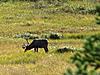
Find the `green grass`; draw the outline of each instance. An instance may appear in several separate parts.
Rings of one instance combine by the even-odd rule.
[[[58,32],[62,33],[62,32],[66,33],[69,32],[67,33],[74,32],[72,33],[77,32],[81,32],[81,28],[83,27],[87,28],[85,29],[83,28],[85,32],[89,30],[88,29],[89,26],[92,30],[92,27],[98,28],[98,26],[96,26],[95,21],[95,16],[93,15],[85,15],[77,14],[61,13],[63,12],[55,13],[45,13],[44,9],[45,10],[46,9],[49,11],[47,8],[42,9],[34,9],[34,7],[31,7],[35,4],[33,3],[19,2],[11,3],[7,2],[9,3],[1,3],[0,6],[1,6],[0,9],[1,13],[0,11],[0,35],[3,36],[8,37],[6,36],[12,37],[16,34],[28,32],[32,32],[40,34],[52,32]],[[71,3],[72,6],[74,6],[73,4],[75,3]],[[76,27],[78,26],[79,28]],[[9,12],[10,11],[12,12]]]
[[[48,5],[48,7],[39,9],[40,8],[34,8],[34,3],[30,2],[17,2],[11,3],[13,2],[0,3],[0,68],[0,75],[44,75],[63,75],[64,71],[65,73],[66,68],[71,67],[73,68],[73,64],[70,63],[70,58],[74,53],[70,52],[62,53],[57,53],[56,50],[63,47],[78,48],[76,49],[84,47],[83,46],[84,38],[95,34],[100,34],[100,26],[96,25],[95,20],[95,15],[91,14],[83,14],[67,12],[67,13],[63,11],[62,10],[63,7],[65,9],[66,6],[71,7],[69,8],[76,7],[73,9],[75,9],[79,6],[82,6],[86,8],[87,9],[92,8],[94,9],[95,4],[93,3],[89,3],[78,1],[70,1],[72,2],[64,3],[62,6]],[[46,54],[44,50],[43,49],[39,49],[39,52],[37,53],[30,50],[25,53],[24,54],[24,50],[22,48],[22,44],[26,42],[27,41],[21,38],[13,38],[16,36],[14,35],[26,33],[29,32],[33,34],[42,35],[49,34],[52,32],[60,33],[61,34],[65,37],[64,38],[57,40],[48,39],[49,43],[49,53]],[[56,12],[57,8],[59,11]],[[30,42],[33,40],[29,40]],[[78,6],[77,5],[78,2]]]

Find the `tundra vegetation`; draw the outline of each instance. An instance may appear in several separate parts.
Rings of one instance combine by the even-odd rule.
[[[99,35],[100,33],[100,26],[96,24],[99,24],[99,14],[95,13],[99,11],[95,8],[100,8],[98,2],[90,0],[0,0],[0,75],[49,75],[60,75],[67,74],[66,69],[70,68],[74,71],[76,70],[75,63],[71,63],[70,61],[72,56],[78,52],[79,52],[84,49],[83,48],[87,50],[87,48],[84,48],[84,39],[90,36],[95,35]],[[44,38],[48,39],[49,43],[48,45],[49,51],[50,52],[46,53],[41,48],[37,54],[37,52],[29,51],[25,53],[24,52],[22,48],[22,44],[26,42],[25,37],[28,37],[30,42],[34,39],[40,38]],[[97,59],[95,63],[100,63],[100,59],[99,61],[97,56],[96,59]],[[99,48],[93,46],[93,51],[97,50],[94,48]],[[89,51],[91,52],[92,49],[89,45]],[[83,67],[79,67],[83,69],[85,68],[84,64]],[[82,54],[78,56],[83,56],[83,54]],[[91,66],[89,66],[89,69],[91,69]],[[93,56],[90,55],[91,59]],[[95,43],[95,45],[99,45],[97,44]],[[64,50],[66,51],[61,51]]]

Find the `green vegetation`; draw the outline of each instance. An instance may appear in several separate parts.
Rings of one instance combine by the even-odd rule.
[[[87,38],[86,39],[82,50],[76,52],[74,56],[72,56],[72,63],[75,63],[76,69],[77,70],[73,71],[69,68],[69,69],[66,70],[68,71],[63,74],[65,75],[80,75],[78,74],[87,75],[99,75],[100,73],[100,72],[96,71],[100,68],[100,58],[99,60],[100,52],[99,54],[100,48],[100,34],[96,35],[93,35]],[[97,5],[96,8],[96,12],[98,13],[98,17],[100,13],[100,8],[99,10],[100,6],[100,5]],[[99,19],[96,18],[97,22],[95,23],[99,24]],[[89,67],[90,65],[91,69],[89,71]],[[92,67],[93,65],[93,69]]]
[[[75,53],[82,48],[84,43],[83,42],[84,38],[96,34],[96,35],[100,34],[100,26],[96,24],[95,16],[97,10],[95,9],[96,3],[84,1],[64,0],[0,0],[0,68],[0,75],[48,75],[63,75],[67,68],[69,67],[74,69],[75,65],[70,63],[70,57]],[[22,44],[26,42],[27,41],[23,38],[27,36],[28,38],[29,36],[29,42],[36,38],[44,38],[48,39],[49,43],[49,53],[46,54],[43,49],[39,49],[39,53],[34,52],[31,50],[24,54],[24,50],[22,48]],[[57,50],[62,49],[68,48],[68,52],[66,51],[62,53],[57,52]],[[75,52],[70,51],[70,49],[74,49],[76,51]],[[50,38],[52,36],[54,39]]]
[[[100,68],[100,61],[99,56],[100,58],[100,51],[99,53],[100,49],[100,37],[99,39],[100,35],[94,35],[92,36],[87,38],[85,41],[83,48],[83,50],[79,50],[81,51],[75,53],[75,54],[72,58],[72,63],[75,63],[76,69],[74,72],[70,69],[68,69],[66,73],[63,75],[76,75],[80,74],[85,75],[99,75],[100,73],[100,72],[99,72],[96,70]],[[91,68],[89,71],[90,66]]]
[[[99,11],[100,7],[100,3],[96,5],[96,10],[97,14],[96,21],[97,24],[100,24],[100,9]]]

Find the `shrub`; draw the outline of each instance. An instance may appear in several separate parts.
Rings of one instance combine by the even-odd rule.
[[[51,39],[59,39],[63,38],[63,35],[62,35],[58,33],[51,33],[49,37]]]
[[[99,24],[100,24],[100,17],[96,17],[96,23]]]
[[[91,14],[95,14],[96,13],[96,9],[94,8],[88,8],[90,9],[86,9],[88,10],[87,13]]]
[[[100,35],[94,35],[92,36],[91,36],[87,38],[86,39],[84,45],[83,49],[84,47],[84,49],[80,51],[75,53],[75,54],[72,58],[72,63],[75,63],[75,65],[77,69],[73,74],[73,71],[71,69],[67,70],[67,72],[63,74],[66,75],[81,75],[79,74],[84,75],[98,75],[100,74],[96,73],[96,71],[99,67],[100,69],[100,57],[99,59],[100,55]],[[89,67],[89,65],[95,67],[93,69],[89,71],[88,65]]]
[[[96,19],[96,23],[99,24],[100,24],[100,2],[96,7],[96,11],[98,15],[97,15]]]
[[[49,34],[43,34],[42,33],[41,38],[49,39]]]
[[[19,38],[30,39],[35,39],[40,37],[36,34],[32,35],[34,34],[27,33],[23,33],[25,34],[19,34],[15,35],[15,38]]]
[[[100,4],[97,4],[96,7],[96,12],[100,13]]]
[[[64,47],[65,48],[61,48],[57,49],[57,52],[60,53],[64,53],[70,51],[74,51],[74,48]]]

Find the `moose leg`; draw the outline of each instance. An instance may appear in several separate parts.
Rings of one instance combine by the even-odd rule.
[[[44,49],[46,53],[48,52],[48,48],[46,46]]]
[[[34,48],[34,52],[38,52],[38,48]]]
[[[36,49],[37,48],[34,48],[34,52],[37,52]]]
[[[37,50],[36,52],[38,52],[38,47]]]

